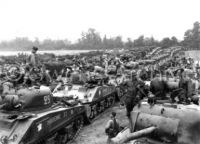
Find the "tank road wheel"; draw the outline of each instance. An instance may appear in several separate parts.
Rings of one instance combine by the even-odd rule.
[[[94,111],[92,110],[90,115],[89,118],[90,120],[94,119],[95,115],[94,116]]]
[[[119,87],[116,87],[117,98],[120,99],[122,95],[121,90],[122,89],[118,86]]]
[[[56,138],[58,134],[59,133],[55,133],[55,134],[47,138],[47,140],[43,140],[38,142],[38,143],[51,144],[56,144],[57,140],[56,142]]]
[[[94,115],[95,118],[98,114],[97,107],[98,107],[97,104],[97,103],[93,105]]]
[[[108,97],[107,99],[105,99],[104,103],[104,107],[106,110],[109,106],[109,102]]]
[[[114,105],[115,101],[115,96],[113,94],[110,98],[110,107],[112,107]]]
[[[83,116],[79,116],[75,121],[75,129],[78,130],[83,126],[84,121],[83,120]]]
[[[86,111],[87,117],[89,121],[93,119],[95,117],[94,114],[93,106],[91,105],[86,105]]]
[[[101,111],[101,103],[100,102],[96,104],[96,110],[97,114],[101,113],[102,109]]]
[[[73,123],[72,123],[66,127],[61,129],[61,130],[58,131],[57,136],[55,139],[56,140],[55,144],[66,144],[70,143],[75,139],[82,127],[84,122],[83,121],[83,116],[80,116],[76,118]]]
[[[111,104],[110,103],[110,97],[108,97],[107,100],[107,108],[109,108]]]
[[[102,113],[105,109],[105,105],[103,104],[105,104],[105,100],[102,100],[100,103],[101,107],[101,111]]]
[[[61,144],[65,144],[69,141],[72,140],[73,137],[75,133],[73,129],[74,121],[73,123],[64,128],[63,128],[57,132],[57,135],[55,139],[56,143],[54,144],[58,143]]]

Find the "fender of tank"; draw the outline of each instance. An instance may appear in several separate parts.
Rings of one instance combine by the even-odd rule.
[[[40,87],[40,90],[36,89],[22,89],[18,91],[18,95],[22,95],[17,98],[17,95],[13,96],[5,97],[7,100],[7,102],[12,102],[15,107],[19,101],[23,103],[22,106],[23,109],[1,109],[0,112],[1,117],[0,118],[0,143],[3,144],[47,144],[52,143],[50,144],[55,144],[63,142],[66,143],[74,138],[77,134],[82,126],[85,119],[86,114],[86,110],[84,106],[78,104],[71,106],[67,105],[67,104],[60,101],[52,101],[51,95],[49,95],[50,89],[45,87]]]
[[[154,105],[150,105],[147,103],[143,103],[137,106],[135,106],[131,114],[130,122],[131,124],[131,131],[133,132],[148,128],[153,126],[157,128],[154,133],[151,134],[149,138],[163,143],[182,144],[199,144],[200,142],[200,136],[199,138],[200,130],[200,110],[199,106],[193,105],[188,105],[164,104],[160,105],[158,104]]]

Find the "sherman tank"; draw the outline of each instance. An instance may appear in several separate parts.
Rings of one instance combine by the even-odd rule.
[[[118,144],[125,143],[131,141],[138,144],[200,144],[200,139],[199,135],[200,131],[200,110],[199,106],[193,105],[170,104],[169,103],[161,104],[150,105],[144,102],[134,108],[131,114],[130,121],[130,129],[126,129],[119,134],[119,136],[113,139],[113,143]]]
[[[77,99],[80,103],[86,107],[86,112],[88,121],[90,122],[101,113],[111,106],[115,103],[116,96],[117,94],[115,86],[107,84],[105,84],[105,79],[101,77],[102,78],[93,78],[87,81],[85,84],[81,85],[80,84],[78,85],[72,84],[74,85],[68,86],[71,84],[62,85],[63,88],[61,89],[58,88],[55,92],[54,90],[53,96],[56,98],[60,98],[71,99],[69,98]]]
[[[78,104],[74,101],[70,101],[54,100],[52,96],[50,88],[43,86],[39,86],[41,87],[24,88],[17,90],[15,94],[3,96],[0,99],[0,128],[0,143],[3,144],[65,144],[72,141],[79,131],[83,124],[85,113],[86,115],[85,107]]]

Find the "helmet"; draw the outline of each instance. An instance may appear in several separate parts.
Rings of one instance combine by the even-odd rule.
[[[39,49],[37,47],[33,46],[32,49],[33,50],[37,51]]]

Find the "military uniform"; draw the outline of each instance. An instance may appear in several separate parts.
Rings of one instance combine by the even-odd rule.
[[[32,54],[28,57],[27,62],[30,66],[34,67],[38,67],[40,64],[39,56],[35,53],[39,50],[38,49],[37,47],[33,47],[32,50]]]
[[[127,112],[127,116],[130,117],[130,113],[135,105],[136,105],[138,101],[136,100],[137,94],[137,88],[138,82],[135,78],[135,80],[132,79],[132,80],[125,82],[124,85],[126,89],[127,93],[126,91],[125,98],[125,103]],[[136,77],[136,72],[133,72],[132,75],[132,77]]]
[[[107,122],[105,129],[105,132],[108,136],[107,144],[110,144],[111,142],[111,138],[113,138],[117,136],[117,135],[120,131],[120,125],[117,119],[115,118],[116,114],[117,113],[113,112],[112,113],[111,119]]]
[[[120,129],[119,123],[117,119],[115,118],[113,119],[108,121],[107,125],[106,126],[106,132],[109,138],[113,138],[114,137],[119,133]]]
[[[179,82],[179,90],[180,88],[182,92],[181,96],[179,93],[179,101],[182,101],[180,102],[185,101],[189,98],[192,97],[193,93],[192,82],[190,79],[186,79],[181,77],[180,81]]]

